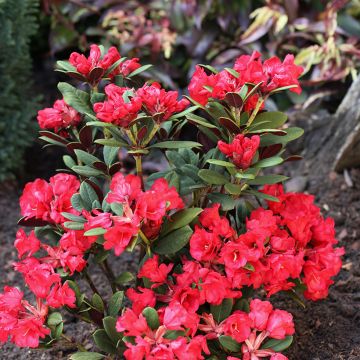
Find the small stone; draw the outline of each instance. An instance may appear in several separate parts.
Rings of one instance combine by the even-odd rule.
[[[308,180],[307,177],[303,176],[297,176],[293,178],[285,183],[285,187],[287,192],[303,192],[306,188]]]

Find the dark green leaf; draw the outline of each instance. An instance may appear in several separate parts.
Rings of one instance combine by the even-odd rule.
[[[47,325],[52,326],[56,326],[63,322],[62,315],[58,312],[54,312],[50,314],[47,319]]]
[[[217,172],[210,170],[206,169],[202,169],[198,172],[198,176],[207,183],[213,185],[223,185],[229,182],[229,180],[223,175]]]
[[[232,352],[239,352],[241,348],[241,346],[239,343],[229,336],[221,335],[223,336],[220,336],[218,340],[219,340],[220,344],[227,350],[231,351]]]
[[[146,65],[144,65],[135,70],[126,77],[130,78],[133,77],[147,70],[153,66],[154,65],[148,64]]]
[[[89,230],[84,233],[84,236],[97,236],[105,234],[107,231],[106,229],[99,227],[95,228]]]
[[[252,185],[260,185],[273,184],[285,181],[290,178],[282,175],[274,175],[276,174],[272,175],[259,176],[252,180],[247,181],[247,184]]]
[[[213,203],[220,203],[221,207],[221,208],[223,211],[227,211],[232,210],[235,206],[235,200],[230,196],[226,194],[218,193],[212,193],[207,195],[208,199]]]
[[[168,221],[163,227],[161,231],[161,235],[163,236],[169,233],[170,232],[183,227],[191,223],[203,210],[200,208],[187,208],[189,209],[184,209],[179,211],[173,215],[168,219]]]
[[[288,348],[291,344],[293,340],[293,336],[288,336],[284,339],[279,340],[277,339],[271,339],[263,344],[261,347],[263,349],[271,349],[275,351],[276,352],[280,352]]]
[[[233,305],[233,299],[231,299],[225,298],[220,305],[211,305],[210,307],[210,311],[214,318],[217,323],[219,323],[227,318],[231,313]]]
[[[100,296],[96,293],[94,293],[93,297],[92,295],[91,303],[95,309],[99,311],[99,312],[103,312],[104,310],[104,304]]]
[[[148,147],[151,148],[160,148],[171,149],[190,148],[194,148],[203,146],[200,143],[191,141],[163,141],[165,142],[156,143]]]
[[[70,356],[70,360],[100,360],[106,357],[105,356],[105,355],[100,354],[100,353],[84,351],[85,352],[77,352],[75,353]]]
[[[72,230],[83,230],[84,228],[84,223],[75,222],[71,221],[65,221],[67,222],[63,222],[65,223],[63,224],[65,228]]]
[[[108,311],[110,316],[117,317],[119,312],[122,305],[123,300],[124,296],[124,292],[122,291],[118,291],[112,296],[109,302]]]
[[[280,164],[284,161],[281,157],[277,156],[272,156],[274,157],[267,158],[259,161],[253,165],[256,168],[262,168],[275,166]]]
[[[132,273],[128,272],[124,272],[118,276],[115,280],[116,283],[121,285],[127,283],[131,282],[131,281],[135,280],[135,276]]]
[[[103,329],[99,329],[94,332],[93,337],[95,343],[99,349],[107,353],[114,354],[116,353],[116,344],[114,344],[108,336],[105,330]]]
[[[173,254],[177,252],[183,248],[188,242],[193,232],[190,226],[186,225],[188,226],[183,227],[172,232],[163,237],[158,239],[154,244],[153,250],[157,253],[162,255]]]
[[[108,336],[112,341],[116,343],[121,339],[122,335],[116,329],[116,318],[114,317],[108,316],[103,319],[103,325],[106,332]]]
[[[92,108],[90,105],[90,97],[88,93],[78,89],[69,84],[61,81],[58,85],[58,89],[62,94],[65,102],[79,112],[83,114],[88,113],[92,114],[93,112]]]
[[[142,312],[143,315],[146,319],[148,326],[153,330],[158,329],[160,325],[158,314],[156,310],[154,308],[150,307],[146,307]]]

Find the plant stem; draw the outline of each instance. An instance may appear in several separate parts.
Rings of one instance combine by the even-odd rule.
[[[73,340],[69,337],[64,334],[60,334],[62,335],[60,336],[68,342],[74,345],[78,348],[78,350],[82,351],[86,351],[85,347],[81,344],[76,342],[76,341]]]
[[[97,294],[101,297],[100,293],[99,292],[96,287],[87,271],[87,269],[85,269],[83,270],[84,276],[85,278],[93,292]]]
[[[106,259],[101,263],[99,264],[101,269],[107,278],[109,282],[112,289],[113,294],[114,293],[117,291],[117,287],[115,283],[115,277],[113,273],[111,268],[110,268],[108,263]]]
[[[247,127],[251,127],[250,126],[255,118],[257,114],[260,109],[261,105],[264,103],[265,99],[265,98],[260,97],[258,100],[258,101],[255,108],[250,117],[247,123]]]
[[[144,190],[143,170],[142,169],[142,156],[140,155],[135,155],[134,158],[135,158],[136,168],[136,172],[139,177],[140,177],[141,181],[141,185],[143,190]]]

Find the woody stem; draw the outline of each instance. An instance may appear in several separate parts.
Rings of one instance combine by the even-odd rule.
[[[141,185],[143,190],[144,190],[143,170],[142,169],[142,156],[140,155],[136,155],[135,157],[134,155],[136,166],[136,172],[139,177],[140,177],[141,181]]]
[[[252,123],[261,107],[265,100],[265,98],[260,97],[257,102],[256,106],[249,119],[247,123],[247,127],[249,127]]]
[[[93,292],[97,294],[101,297],[101,296],[95,285],[92,280],[86,269],[84,269],[83,274],[84,272],[84,276],[90,287]]]
[[[73,340],[69,337],[64,334],[60,334],[62,335],[60,336],[68,342],[74,345],[78,348],[78,350],[82,351],[86,351],[85,347],[81,344],[76,342],[76,341]]]

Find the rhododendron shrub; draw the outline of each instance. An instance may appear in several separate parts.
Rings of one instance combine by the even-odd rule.
[[[48,180],[36,179],[26,185],[20,199],[21,217],[19,224],[31,230],[18,229],[14,245],[18,255],[13,266],[22,276],[33,297],[26,300],[23,292],[9,284],[0,295],[0,342],[9,341],[21,347],[49,347],[57,341],[69,341],[79,349],[70,359],[99,359],[107,357],[132,360],[153,359],[226,359],[230,360],[287,359],[281,352],[291,345],[295,331],[294,319],[286,309],[277,309],[271,303],[273,296],[281,292],[301,302],[303,298],[316,301],[325,298],[341,266],[342,248],[336,247],[334,220],[324,218],[311,195],[285,192],[282,184],[288,177],[263,170],[295,158],[286,156],[286,144],[302,135],[302,129],[286,126],[286,114],[266,110],[266,101],[272,94],[288,90],[301,93],[299,79],[303,69],[294,64],[292,54],[282,61],[276,57],[263,61],[259,53],[239,57],[233,67],[218,71],[209,66],[197,65],[189,86],[189,96],[183,98],[175,91],[168,91],[155,82],[141,83],[142,72],[148,70],[148,65],[141,66],[139,60],[122,57],[114,47],[105,52],[101,46],[93,45],[88,56],[74,52],[68,61],[58,61],[58,70],[83,83],[81,89],[63,81],[57,86],[62,96],[53,107],[38,111],[41,138],[49,145],[62,146],[66,151],[63,170]],[[63,313],[68,311],[80,327],[83,320],[95,326],[93,351],[86,351],[83,345],[66,335]],[[169,165],[162,171],[144,175],[143,163],[153,151],[166,158]],[[134,260],[140,264],[137,273],[115,273],[116,261],[122,261],[122,253],[135,251]],[[98,292],[89,264],[98,265],[109,281],[112,294]],[[179,136],[186,123],[198,137],[185,141]],[[126,172],[123,159],[133,159],[134,169]],[[81,292],[86,281],[89,289]]]

